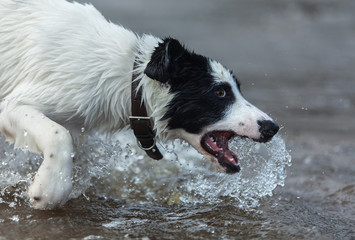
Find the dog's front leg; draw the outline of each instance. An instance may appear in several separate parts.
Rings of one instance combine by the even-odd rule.
[[[5,109],[0,116],[0,129],[8,139],[15,141],[15,146],[27,149],[34,152],[39,152],[43,154],[44,160],[35,176],[34,180],[29,188],[28,193],[31,203],[35,208],[42,209],[50,209],[65,204],[72,189],[72,157],[73,147],[71,135],[65,128],[45,116],[45,115],[29,106],[17,106],[10,109]]]

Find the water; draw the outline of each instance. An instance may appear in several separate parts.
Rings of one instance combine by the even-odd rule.
[[[291,157],[285,147],[283,140],[278,136],[265,145],[259,144],[247,139],[235,139],[229,144],[239,152],[243,168],[239,174],[231,175],[219,173],[211,163],[199,154],[186,143],[179,140],[162,145],[165,161],[155,162],[149,159],[145,159],[144,153],[138,149],[133,142],[134,136],[131,131],[125,131],[117,134],[107,143],[102,136],[88,136],[85,142],[76,142],[78,151],[74,160],[73,180],[74,184],[70,198],[76,198],[86,193],[88,189],[93,188],[90,193],[107,198],[124,199],[129,202],[138,200],[170,204],[181,203],[198,203],[202,202],[219,203],[222,197],[230,198],[242,209],[247,210],[259,206],[259,200],[265,196],[272,196],[272,192],[278,185],[283,186],[286,175],[285,167],[291,165]],[[9,186],[16,186],[20,183],[24,187],[30,184],[33,174],[38,168],[43,159],[41,156],[11,150],[11,147],[6,145],[2,138],[2,145],[6,146],[4,151],[3,163],[0,169],[0,178],[3,179],[0,186],[3,190],[3,195],[9,191],[12,195],[13,188],[8,191]],[[20,198],[25,198],[25,188],[15,190]],[[14,204],[10,201],[9,206]],[[127,142],[127,138],[132,141]]]
[[[73,178],[74,184],[70,203],[63,209],[52,211],[46,211],[52,214],[78,207],[88,210],[92,207],[98,207],[105,212],[110,208],[114,208],[114,214],[100,223],[103,229],[115,230],[148,223],[148,219],[137,217],[147,211],[155,215],[167,211],[166,215],[167,223],[178,221],[180,217],[189,218],[189,222],[198,215],[205,213],[210,214],[211,208],[218,213],[219,206],[252,213],[262,212],[258,209],[264,197],[273,196],[272,192],[278,185],[283,186],[286,175],[285,168],[291,165],[291,158],[283,140],[278,135],[270,142],[266,144],[259,144],[247,139],[233,139],[230,144],[232,148],[237,149],[241,159],[242,169],[239,174],[229,175],[218,172],[209,160],[205,159],[187,144],[178,140],[161,145],[165,156],[164,161],[157,162],[146,158],[144,154],[134,145],[134,137],[131,131],[124,130],[108,140],[100,135],[88,136],[85,142],[76,142],[77,148]],[[26,196],[26,190],[31,181],[33,175],[43,160],[41,156],[12,150],[1,138],[3,164],[0,168],[1,189],[0,200],[2,210],[10,215],[2,214],[1,223],[23,224],[21,222],[35,226],[43,223],[32,214],[36,212],[42,212],[30,209]],[[203,223],[190,226],[191,232],[204,229],[209,224]],[[127,211],[129,215],[139,215],[127,221],[122,217],[120,211]],[[219,232],[216,227],[210,227],[209,233]],[[176,215],[174,209],[180,209],[181,213]],[[107,203],[110,207],[106,209]],[[194,214],[189,211],[193,210]]]
[[[323,0],[292,1],[274,0],[266,2],[261,0],[245,1],[222,0],[168,1],[154,0],[148,5],[143,0],[117,1],[112,0],[100,1],[92,1],[109,19],[140,32],[150,32],[160,36],[170,35],[176,37],[198,52],[216,58],[234,70],[240,78],[244,95],[254,104],[272,115],[283,127],[276,139],[265,145],[239,139],[233,140],[230,145],[238,150],[242,157],[242,171],[237,175],[226,175],[218,173],[213,166],[185,144],[180,142],[164,143],[166,159],[159,161],[147,159],[134,146],[134,140],[130,132],[121,132],[108,139],[92,136],[85,144],[77,143],[74,173],[74,190],[69,201],[63,208],[51,211],[31,210],[26,199],[26,190],[42,158],[36,155],[14,150],[0,139],[0,239],[204,239],[355,239],[355,123],[355,72],[352,68],[355,64],[355,5],[353,1]]]

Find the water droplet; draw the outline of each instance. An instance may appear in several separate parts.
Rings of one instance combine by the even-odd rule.
[[[83,133],[85,132],[85,128],[83,126],[81,129],[82,134]]]
[[[23,133],[23,134],[25,138],[28,134],[27,130],[25,129],[24,128]]]
[[[20,220],[18,215],[15,215],[9,218],[9,219],[15,222],[19,222],[19,220]]]

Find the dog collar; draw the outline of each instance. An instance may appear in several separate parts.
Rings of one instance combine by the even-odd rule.
[[[155,133],[152,127],[152,121],[151,117],[148,117],[147,112],[144,101],[142,95],[142,87],[138,88],[140,81],[136,72],[137,66],[136,60],[135,59],[133,68],[131,90],[131,110],[132,115],[129,117],[130,121],[130,125],[133,130],[135,137],[136,137],[138,146],[147,153],[148,156],[156,160],[159,160],[163,158],[163,156],[160,151],[156,145]]]

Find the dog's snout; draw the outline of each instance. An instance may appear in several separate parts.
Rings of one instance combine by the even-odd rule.
[[[260,137],[259,141],[262,142],[266,142],[270,140],[279,130],[279,126],[273,121],[269,120],[260,120],[257,122],[260,127],[259,129],[260,133]]]

